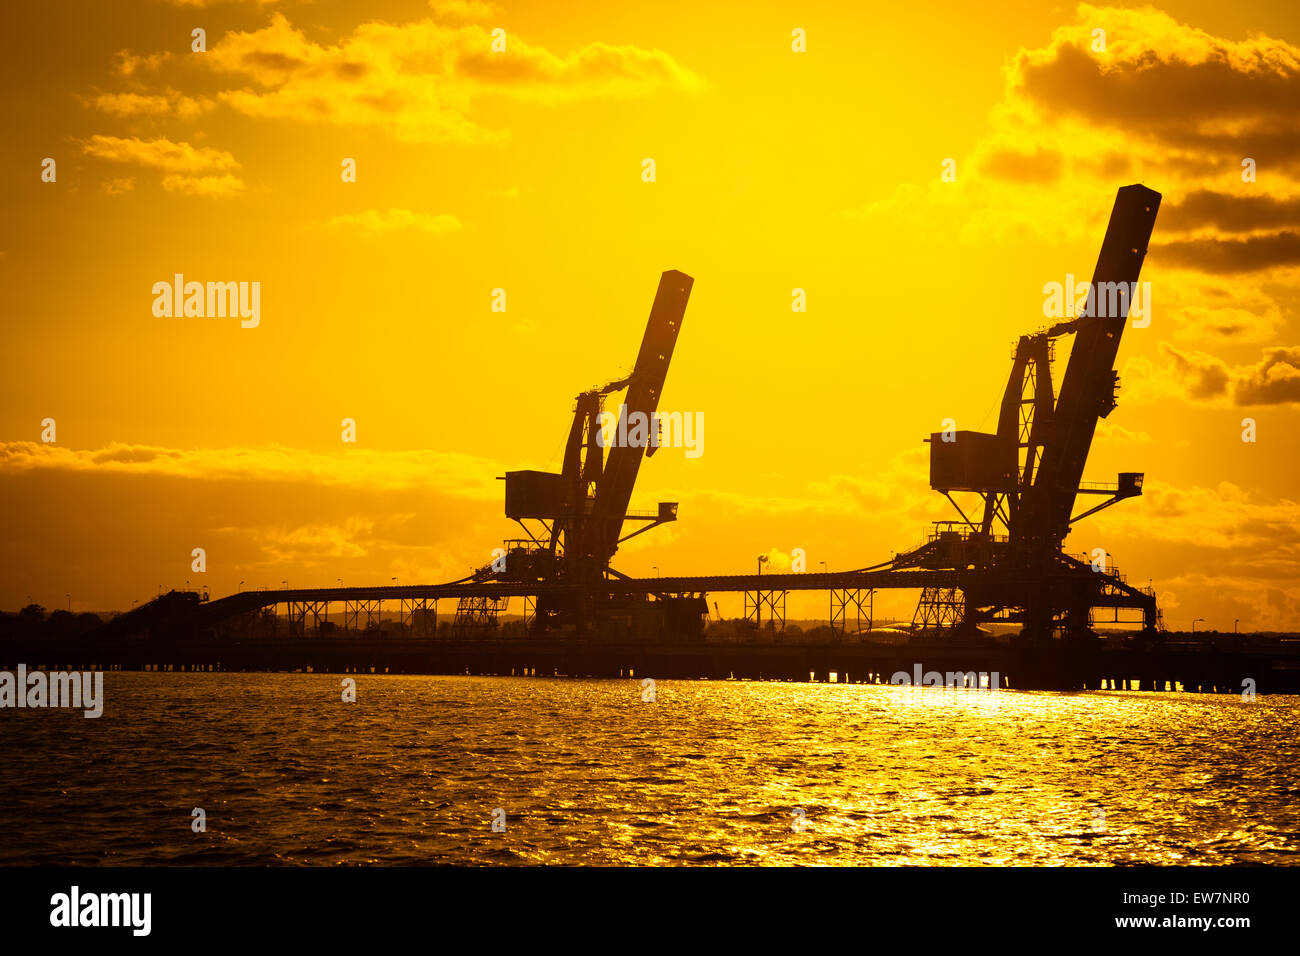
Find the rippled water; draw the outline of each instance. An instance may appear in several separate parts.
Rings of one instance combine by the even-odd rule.
[[[662,681],[654,703],[643,702],[639,681],[359,675],[355,705],[341,702],[340,675],[107,673],[105,715],[94,721],[70,711],[0,710],[0,863],[240,864],[433,863],[1044,864],[1297,862],[1300,851],[1300,753],[1294,729],[1300,698],[1130,693],[955,695],[933,690],[859,685]],[[207,832],[191,832],[191,810],[206,810]],[[505,833],[491,830],[496,808],[505,810]]]

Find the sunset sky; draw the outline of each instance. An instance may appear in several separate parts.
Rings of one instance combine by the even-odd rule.
[[[660,409],[704,413],[703,456],[665,448],[643,467],[633,507],[680,501],[680,521],[629,542],[614,564],[628,574],[748,573],[760,553],[807,550],[809,570],[861,568],[918,544],[951,507],[927,486],[925,437],[950,416],[963,429],[993,430],[1017,335],[1043,327],[1044,283],[1090,277],[1117,187],[1139,181],[1164,195],[1142,278],[1152,283],[1153,323],[1124,334],[1119,408],[1100,427],[1086,478],[1145,471],[1145,495],[1081,523],[1066,544],[1076,554],[1103,546],[1133,583],[1155,585],[1171,628],[1300,629],[1300,5],[1167,1],[1155,6],[801,3],[595,2],[142,0],[109,4],[50,2],[0,12],[5,122],[0,268],[6,304],[0,410],[0,606],[119,610],[187,580],[221,596],[243,586],[436,583],[463,576],[519,529],[502,515],[500,474],[525,467],[558,471],[575,395],[630,371],[661,271],[678,268],[696,279]],[[155,317],[151,287],[179,273],[188,280],[260,282],[261,320]],[[915,593],[878,594],[877,614],[910,616]],[[821,594],[789,597],[790,617],[825,614]],[[207,573],[190,572],[192,548],[207,549]],[[341,419],[356,419],[357,443],[341,441]],[[792,289],[806,289],[807,313],[791,312]],[[357,182],[342,182],[343,159],[356,159]],[[1257,421],[1257,442],[1242,441],[1244,417]],[[206,30],[206,52],[191,51],[193,29]],[[724,613],[739,613],[739,597],[717,596]],[[56,420],[56,442],[41,441],[45,418]],[[806,52],[791,51],[794,29],[806,31]],[[1242,159],[1255,160],[1256,182],[1243,182]],[[1058,343],[1058,383],[1071,339]]]

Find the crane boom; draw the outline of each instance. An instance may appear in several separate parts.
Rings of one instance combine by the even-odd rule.
[[[662,274],[633,373],[629,376],[625,403],[629,419],[637,412],[644,414],[648,423],[653,421],[693,283],[693,278],[677,270],[669,270]],[[616,444],[610,450],[595,497],[594,514],[603,539],[603,557],[606,562],[615,553],[641,462],[647,450],[643,444]]]
[[[1038,545],[1056,548],[1068,532],[1072,511],[1097,422],[1115,407],[1116,374],[1113,368],[1130,306],[1128,291],[1136,288],[1162,195],[1136,183],[1119,189],[1093,276],[1091,294],[1097,312],[1106,313],[1073,324],[1076,335],[1052,418],[1053,440],[1045,445],[1038,474],[1023,504],[1021,528],[1030,530]],[[1127,294],[1116,296],[1119,306],[1116,310],[1105,309],[1103,292],[1118,282]]]

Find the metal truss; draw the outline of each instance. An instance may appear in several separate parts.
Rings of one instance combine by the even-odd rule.
[[[436,635],[437,617],[437,599],[419,598],[404,598],[400,600],[399,615],[399,622],[403,630],[414,637],[425,638]]]
[[[458,628],[495,628],[498,623],[498,616],[508,608],[509,597],[470,596],[460,598],[454,620],[454,626]]]
[[[960,588],[944,586],[924,587],[913,618],[912,625],[914,631],[935,628],[955,627],[963,618],[965,611],[965,598]]]
[[[744,591],[745,611],[745,621],[754,623],[760,630],[764,625],[764,615],[766,614],[766,627],[780,634],[784,632],[786,620],[786,604],[787,590],[764,590]]]
[[[855,627],[853,633],[860,634],[871,629],[873,625],[873,612],[874,590],[855,588],[830,588],[831,629],[838,635],[842,636],[849,633],[849,612],[852,608]]]

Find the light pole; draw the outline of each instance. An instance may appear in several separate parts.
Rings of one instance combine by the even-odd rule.
[[[657,578],[661,577],[658,566],[652,566],[652,570],[656,571],[656,576]]]
[[[396,585],[398,584],[398,577],[395,576],[391,578],[392,582]]]
[[[1198,622],[1204,622],[1205,618],[1198,618],[1193,620],[1192,625],[1192,634],[1195,634],[1195,627]]]
[[[65,594],[66,599],[67,597],[68,609],[70,613],[71,607],[71,601],[70,594]]]
[[[1237,635],[1238,629],[1239,619],[1234,619],[1234,635]]]
[[[243,581],[245,580],[240,580],[237,590],[242,591],[243,586],[245,582]]]

